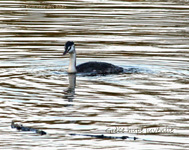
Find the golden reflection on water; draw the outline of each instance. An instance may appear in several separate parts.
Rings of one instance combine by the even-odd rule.
[[[0,144],[3,149],[30,149],[34,146],[40,148],[52,147],[52,149],[62,148],[67,149],[76,149],[80,148],[95,149],[99,148],[104,149],[138,148],[143,149],[186,149],[188,145],[188,125],[187,121],[188,115],[188,85],[189,81],[188,54],[188,20],[189,6],[187,1],[136,1],[119,1],[97,0],[92,2],[88,1],[22,1],[0,2],[0,15],[1,29],[0,42],[0,77],[1,81],[0,86],[1,94],[0,99],[1,119],[1,137]],[[76,43],[78,64],[88,61],[105,61],[127,68],[138,68],[141,72],[134,74],[126,74],[90,77],[79,75],[71,77],[66,72],[69,58],[62,56],[64,45],[67,40],[72,40]],[[128,129],[154,129],[169,127],[174,129],[174,133],[131,133],[127,132],[123,135],[135,136],[144,139],[149,139],[157,142],[143,141],[125,141],[111,139],[107,146],[107,140],[86,137],[68,136],[69,133],[87,134],[106,134],[107,127],[112,128],[118,127]],[[20,132],[10,129],[12,119],[28,126],[43,129],[49,134],[42,137],[32,133]],[[123,136],[119,132],[117,136]]]

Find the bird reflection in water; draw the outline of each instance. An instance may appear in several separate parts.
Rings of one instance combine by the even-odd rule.
[[[67,100],[69,101],[67,102],[73,102],[73,101],[75,94],[76,79],[76,74],[74,73],[70,73],[68,74],[69,80],[69,84],[67,89],[65,91],[64,89],[64,94],[63,98]],[[66,105],[66,107],[69,106],[73,106],[69,104],[70,105]]]

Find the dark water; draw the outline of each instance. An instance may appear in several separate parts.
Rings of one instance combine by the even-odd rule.
[[[188,111],[189,87],[189,4],[188,0],[168,1],[134,1],[98,0],[92,1],[79,0],[75,1],[0,1],[0,104],[0,149],[88,149],[170,149],[189,149],[188,139],[189,131],[189,115]],[[76,84],[74,90],[74,77],[67,74],[68,56],[63,57],[64,43],[70,39],[76,43],[78,64],[88,61],[106,61],[127,68],[135,67],[139,69],[140,73],[87,77],[79,75],[76,78]],[[109,134],[113,136],[134,136],[144,140],[99,139],[81,136],[70,136],[69,133],[86,134]],[[10,125],[12,120],[34,128],[42,129],[49,134],[41,136],[31,132],[21,132],[11,129]]]

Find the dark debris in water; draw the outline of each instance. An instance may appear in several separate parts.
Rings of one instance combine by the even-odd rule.
[[[135,137],[123,136],[109,136],[101,134],[97,135],[91,134],[75,134],[73,133],[68,135],[75,136],[82,136],[95,138],[104,139],[123,139],[121,140],[127,139],[131,139],[135,140],[139,138]],[[11,127],[11,128],[15,128],[19,131],[31,131],[38,134],[42,135],[46,135],[47,133],[45,131],[29,127],[24,126],[21,124],[17,124],[13,121],[12,120]]]
[[[21,124],[17,124],[13,121],[12,120],[11,127],[11,128],[15,128],[20,131],[31,131],[38,134],[42,135],[46,135],[47,133],[45,131],[33,128],[29,127],[26,127]]]
[[[123,136],[107,136],[102,134],[100,135],[86,134],[70,134],[68,135],[75,136],[86,136],[95,138],[106,139],[124,139],[122,140],[127,139],[131,139],[135,140],[139,138],[135,137]]]

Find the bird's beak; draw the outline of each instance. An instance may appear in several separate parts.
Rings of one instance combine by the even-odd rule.
[[[66,49],[63,54],[64,55],[66,55],[68,52]]]

